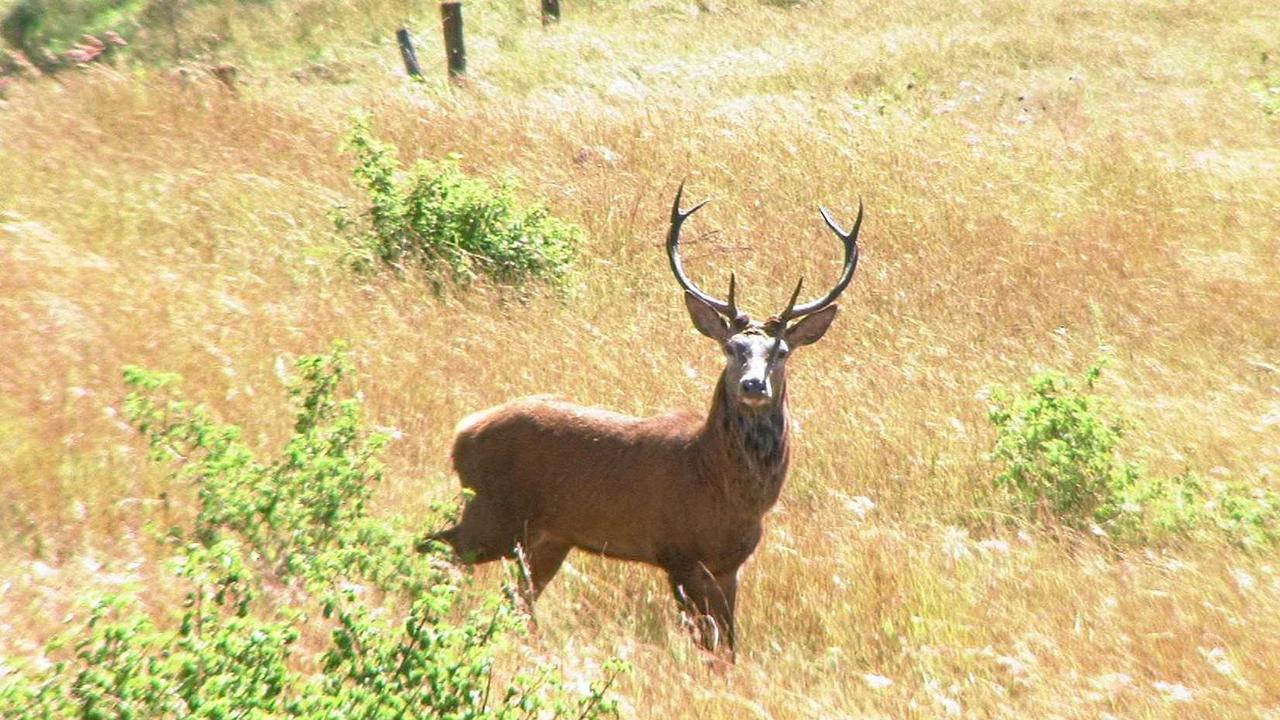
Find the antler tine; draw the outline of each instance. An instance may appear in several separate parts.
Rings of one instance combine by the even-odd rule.
[[[832,217],[827,207],[818,207],[826,223],[840,239],[844,247],[844,266],[840,278],[830,292],[820,299],[803,304],[794,310],[795,317],[811,314],[828,306],[840,295],[851,282],[859,257],[857,240],[863,218],[863,204],[860,197],[857,217],[851,230],[847,234]]]
[[[795,309],[795,304],[803,284],[803,276],[798,281],[787,306],[777,318],[777,323],[775,329],[774,342],[769,354],[768,365],[772,365],[775,361],[785,334],[788,322],[795,317],[801,315]]]
[[[732,270],[730,276],[728,296],[727,307],[728,305],[728,316],[731,320],[735,320],[739,317],[739,312],[737,308],[735,296],[736,284],[736,275]]]
[[[710,201],[704,200],[686,211],[681,211],[680,206],[684,184],[682,180],[673,203],[669,230],[667,235],[666,248],[671,268],[678,282],[685,290],[730,319],[736,319],[738,314],[734,300],[734,279],[731,274],[730,293],[730,302],[724,302],[702,291],[685,275],[679,253],[679,237],[682,224],[687,218]]]
[[[801,290],[803,283],[803,277],[800,277],[787,306],[779,316],[780,321],[784,324],[800,314],[795,308],[795,304]]]

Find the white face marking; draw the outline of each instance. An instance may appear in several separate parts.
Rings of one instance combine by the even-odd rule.
[[[723,346],[726,358],[725,385],[730,398],[744,404],[756,407],[770,405],[773,401],[784,377],[785,361],[790,351],[785,339],[780,345],[776,356],[770,364],[770,358],[775,342],[774,338],[760,332],[745,331],[732,336]]]

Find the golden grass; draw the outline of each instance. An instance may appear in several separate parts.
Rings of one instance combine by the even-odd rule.
[[[1280,12],[1265,3],[991,2],[977,4],[828,2],[783,9],[748,2],[567,5],[564,25],[544,32],[520,5],[468,5],[472,86],[453,92],[441,79],[406,85],[385,26],[418,8],[387,3],[294,2],[256,11],[208,9],[193,28],[227,34],[220,56],[243,65],[239,98],[199,74],[187,84],[162,74],[98,72],[15,88],[0,116],[0,572],[0,657],[32,654],[59,626],[82,588],[162,578],[143,526],[187,507],[119,416],[124,363],[181,371],[187,391],[270,446],[287,425],[277,367],[343,337],[353,344],[372,421],[401,429],[380,511],[411,519],[455,489],[445,463],[452,425],[468,412],[519,394],[547,391],[637,414],[708,402],[719,358],[689,326],[659,246],[671,192],[687,176],[690,196],[717,200],[691,224],[690,268],[702,284],[719,289],[735,269],[750,309],[773,312],[800,272],[812,288],[832,279],[840,259],[813,206],[824,202],[850,220],[860,196],[867,205],[863,261],[831,334],[792,363],[796,464],[761,549],[745,570],[740,615],[744,651],[731,671],[709,672],[681,630],[656,572],[576,555],[544,599],[533,650],[579,672],[616,653],[637,666],[620,689],[637,717],[1257,716],[1280,711],[1280,573],[1273,560],[1210,544],[1124,550],[1060,531],[971,522],[993,474],[982,388],[1020,380],[1039,367],[1085,368],[1107,344],[1116,359],[1103,387],[1138,425],[1127,443],[1156,472],[1194,471],[1273,485],[1280,455],[1280,126],[1248,92],[1248,83],[1275,71]],[[352,110],[365,107],[408,159],[460,151],[469,172],[512,175],[591,236],[570,297],[511,301],[490,290],[437,298],[418,283],[354,277],[342,269],[327,213],[334,204],[361,202],[338,142]],[[289,72],[319,62],[341,67],[354,83],[297,82]],[[425,65],[440,55],[432,9],[417,20]],[[599,146],[618,154],[614,163],[582,150]]]

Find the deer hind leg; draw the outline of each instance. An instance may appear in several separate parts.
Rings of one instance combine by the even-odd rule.
[[[668,570],[670,584],[679,606],[692,623],[696,641],[708,651],[714,652],[725,648],[732,660],[736,638],[735,615],[737,583],[737,570],[716,574],[711,573],[703,564],[697,563],[692,566]]]

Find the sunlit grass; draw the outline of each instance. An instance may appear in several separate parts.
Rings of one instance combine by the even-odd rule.
[[[744,650],[735,669],[709,672],[680,629],[663,580],[652,570],[576,555],[545,597],[531,648],[577,671],[617,653],[637,665],[621,690],[639,717],[1083,716],[1251,716],[1280,710],[1280,574],[1272,560],[1217,544],[1115,549],[1101,539],[1008,522],[981,502],[993,476],[984,389],[1050,366],[1080,372],[1108,345],[1114,362],[1101,387],[1135,423],[1125,446],[1156,472],[1192,471],[1275,486],[1280,459],[1280,124],[1256,99],[1256,79],[1275,75],[1280,12],[1261,3],[918,4],[814,3],[788,8],[740,2],[566,4],[566,22],[545,32],[527,7],[469,4],[472,86],[455,92],[437,75],[418,85],[405,81],[389,33],[403,16],[414,19],[425,64],[440,56],[434,9],[385,3],[289,3],[277,9],[201,11],[192,30],[227,33],[221,57],[244,65],[238,98],[198,71],[190,83],[159,73],[93,72],[15,88],[0,114],[0,540],[0,656],[28,656],[60,627],[82,587],[159,577],[145,526],[189,510],[184,488],[168,487],[118,413],[126,363],[181,371],[188,393],[273,443],[288,425],[277,369],[342,337],[353,346],[371,419],[399,429],[379,509],[410,520],[456,487],[445,461],[452,427],[464,414],[522,393],[551,392],[637,414],[708,403],[720,359],[690,327],[659,246],[671,193],[687,177],[690,196],[716,199],[690,226],[689,269],[702,285],[720,289],[735,269],[749,310],[773,313],[801,272],[812,288],[834,279],[840,257],[814,206],[851,218],[860,197],[867,207],[863,259],[831,334],[791,362],[796,451],[792,474],[761,549],[745,569],[740,615]],[[328,215],[333,205],[361,202],[338,142],[359,107],[408,159],[462,152],[464,169],[487,177],[509,173],[590,237],[569,294],[516,299],[485,289],[437,298],[425,283],[348,274]],[[298,82],[293,70],[338,62],[351,82]]]

